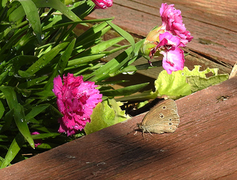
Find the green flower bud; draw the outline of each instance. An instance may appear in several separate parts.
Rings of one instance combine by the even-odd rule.
[[[159,35],[165,32],[165,29],[161,28],[164,26],[161,26],[157,27],[150,31],[147,36],[140,50],[142,54],[145,58],[148,58],[152,49],[156,47],[159,43]],[[158,53],[155,54],[158,55],[159,55],[159,51]]]

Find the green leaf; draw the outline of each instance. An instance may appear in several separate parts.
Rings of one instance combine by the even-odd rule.
[[[107,30],[104,33],[108,31],[110,28],[110,27],[105,28],[107,25],[107,23],[106,22],[102,22],[102,23],[95,25],[88,30],[86,31],[81,35],[77,38],[76,47],[77,47],[81,45],[85,46],[86,43],[93,41],[95,41],[95,39],[102,36],[102,32],[104,28]]]
[[[16,40],[17,42],[22,35],[23,37],[23,34],[25,34],[29,27],[28,25],[25,26],[17,30],[14,34],[9,40],[7,44],[6,42],[4,46],[2,46],[2,48],[0,50],[0,56],[2,56],[3,55],[5,51],[12,49],[12,47],[14,47],[15,42],[16,44]]]
[[[221,75],[217,75],[207,78],[205,78],[197,76],[193,76],[187,77],[187,82],[191,87],[191,91],[194,92],[204,89],[210,86],[218,84],[224,81],[228,80],[229,76],[228,74],[219,74]]]
[[[133,62],[137,57],[138,54],[133,52],[133,47],[130,47],[124,51],[114,58],[97,70],[90,74],[90,81],[100,81],[105,79],[109,77],[112,77],[123,72],[123,70],[130,62],[131,61]],[[135,44],[135,50],[139,48],[137,47],[140,47],[142,43],[142,41],[139,41],[139,42]],[[132,54],[135,56],[131,58],[130,54]]]
[[[116,31],[123,37],[131,44],[133,49],[135,48],[135,42],[133,37],[127,32],[122,29],[116,25],[109,21],[106,22]]]
[[[200,65],[196,65],[195,67],[194,65],[194,69],[190,71],[187,67],[184,67],[184,70],[182,70],[183,74],[188,77],[189,76],[197,76],[201,77],[206,78],[206,74],[210,72],[214,74],[212,75],[217,75],[218,73],[218,68],[207,68],[206,70],[200,71],[200,67],[201,67]]]
[[[2,0],[1,2],[1,6],[4,7],[5,7],[8,1],[9,0]]]
[[[86,51],[82,53],[78,56],[76,57],[81,57],[94,54],[98,54],[107,49],[108,48],[121,41],[125,38],[121,37],[117,37],[119,38],[115,38],[105,41],[104,41],[92,47]]]
[[[37,72],[44,67],[53,60],[53,58],[69,44],[68,42],[64,42],[60,44],[55,47],[51,50],[45,54],[40,58],[25,71],[26,74],[23,73],[23,71],[19,71],[19,75],[21,75],[23,77],[29,77],[29,75],[33,76],[35,72],[36,73]]]
[[[148,99],[155,99],[157,96],[155,93],[150,90],[149,91],[145,91],[141,93],[137,94],[134,94],[132,95],[119,98],[115,99],[118,101],[123,101],[121,102],[130,101],[135,102],[140,101],[144,101]]]
[[[59,11],[73,21],[80,21],[81,19],[76,15],[66,6],[60,1],[58,0],[32,0],[38,8],[39,7],[50,7],[55,9]]]
[[[64,70],[67,66],[69,58],[71,57],[71,54],[73,50],[75,45],[76,39],[73,39],[72,42],[71,42],[63,53],[58,62],[58,63],[51,76],[44,88],[46,90],[50,90],[48,89],[52,90],[53,88],[53,80],[58,74],[63,75],[64,71]]]
[[[34,31],[39,42],[41,42],[41,35],[42,33],[40,20],[38,10],[35,4],[32,0],[18,0],[21,4],[25,12],[26,16]]]
[[[8,141],[9,140],[9,136],[5,135],[0,135],[0,140],[3,141]]]
[[[54,148],[58,146],[58,144],[54,143],[43,143],[39,145],[38,144],[37,149],[42,149],[46,150]]]
[[[54,92],[53,94],[52,90],[49,89],[47,90],[48,89],[37,92],[31,94],[39,96],[44,100],[45,100],[49,99],[47,98],[50,97],[54,96]]]
[[[32,135],[32,137],[34,140],[39,139],[54,138],[59,135],[61,134],[59,133],[39,133],[41,134]]]
[[[12,109],[6,113],[3,119],[4,119],[5,122],[0,131],[0,134],[4,132],[9,130],[11,126],[13,120],[14,112],[13,114],[14,110]]]
[[[59,21],[63,19],[60,17],[62,16],[57,16],[57,18],[54,18],[51,23],[50,25],[46,25],[43,29],[45,30],[49,30],[46,28],[51,28],[52,30],[52,28],[56,29],[61,27],[80,24],[90,23],[94,24],[93,23],[103,22],[106,21],[110,21],[114,19],[112,18],[97,19],[89,20],[73,21],[68,22],[64,22],[62,23]],[[59,24],[58,22],[59,22],[60,22]],[[96,24],[95,26],[97,26]],[[106,24],[105,25],[106,27]]]
[[[97,106],[95,107],[91,116],[91,123],[87,123],[84,129],[87,135],[100,130],[102,129],[118,123],[126,120],[130,118],[129,117],[125,115],[125,111],[122,111],[120,107],[121,103],[117,102],[113,99],[109,99],[111,100],[102,101],[104,102],[97,104]]]
[[[67,3],[72,4],[73,4],[72,9],[73,12],[82,19],[83,19],[87,16],[94,10],[95,5],[92,1],[88,0],[90,1],[79,1],[75,3],[75,0],[64,0],[68,2],[66,3],[64,1],[64,4],[69,4]],[[74,3],[69,3],[69,1],[73,2]]]
[[[9,165],[12,160],[13,160],[20,150],[22,146],[25,142],[24,137],[23,138],[22,134],[18,133],[12,142],[9,148],[4,160],[3,161],[1,165],[1,168],[4,168]]]
[[[113,74],[118,74],[117,71],[119,70],[120,64],[124,64],[129,61],[129,55],[132,51],[132,48],[129,48],[108,62],[100,68],[92,73],[90,76],[94,76],[89,80],[92,81],[100,81],[105,79],[109,77],[115,75]]]
[[[18,71],[19,69],[20,71],[21,67],[26,67],[24,66],[29,65],[38,60],[38,58],[34,56],[30,55],[18,55],[20,56],[16,56],[10,60],[12,63],[12,68],[10,72],[11,72],[10,74],[11,76],[15,76]]]
[[[13,110],[14,118],[16,124],[20,132],[28,142],[34,150],[34,143],[29,130],[26,119],[25,118],[24,109],[22,105],[18,103],[15,91],[14,92],[14,88],[6,86],[2,86],[0,89],[3,93],[4,94],[7,101],[8,105],[11,110]]]
[[[40,104],[40,105],[33,107],[29,113],[25,116],[26,121],[28,122],[28,121],[36,116],[42,112],[47,108],[49,107],[49,104]]]
[[[24,109],[22,105],[18,104],[18,105],[14,111],[14,116],[15,122],[18,128],[21,133],[25,138],[33,149],[35,148],[34,145],[34,143],[29,130],[26,119],[25,118]]]
[[[19,20],[20,20],[25,16],[25,12],[22,6],[20,6],[15,9],[14,10],[14,11],[9,14],[9,21],[16,22]]]
[[[18,104],[16,94],[13,88],[14,87],[5,86],[1,86],[0,89],[3,93],[4,94],[8,104],[9,108],[12,109],[16,108]]]
[[[74,59],[69,61],[68,64],[69,68],[71,66],[81,65],[80,64],[88,63],[93,61],[104,57],[105,56],[107,55],[105,54],[94,54],[96,55],[92,55],[79,58]]]
[[[46,76],[37,77],[39,78],[29,79],[31,80],[24,83],[19,84],[18,87],[20,88],[24,88],[25,89],[35,85],[37,85],[41,82],[48,78],[48,76],[44,75]],[[21,72],[24,73],[24,71]],[[28,76],[30,76],[29,73]]]
[[[116,52],[126,48],[130,47],[130,45],[123,45],[125,46],[121,46],[117,48],[115,48],[109,51],[103,51],[104,54],[109,55]]]
[[[101,93],[105,96],[113,96],[111,97],[118,96],[124,96],[132,94],[137,92],[149,84],[149,81],[148,83],[144,83],[130,86],[127,87],[114,90],[101,91]]]
[[[195,68],[191,71],[186,67],[182,70],[174,72],[171,73],[173,74],[169,74],[164,70],[159,74],[158,78],[155,82],[156,92],[154,92],[154,97],[155,95],[160,96],[167,96],[171,98],[176,99],[180,97],[188,95],[198,90],[200,90],[206,88],[211,85],[222,82],[223,81],[227,79],[228,79],[228,75],[218,75],[218,69],[216,68],[211,69],[209,68],[203,71],[200,71],[200,66],[195,66]],[[210,72],[214,73],[213,74],[213,76],[209,78],[206,77],[206,74]]]
[[[139,101],[138,105],[136,105],[137,110],[138,109],[144,107],[145,105],[149,103],[149,101],[147,99],[146,101],[140,102]]]
[[[160,73],[157,80],[155,82],[155,86],[156,90],[155,94],[157,94],[157,96],[164,96],[162,95],[168,96],[172,98],[177,98],[191,94],[191,90],[190,85],[186,83],[186,77],[183,72],[184,71],[180,71],[172,72],[172,74],[168,74],[167,71],[164,70],[160,72]]]
[[[4,71],[1,75],[0,73],[0,85],[1,85],[6,81],[4,81],[8,75],[8,71]]]

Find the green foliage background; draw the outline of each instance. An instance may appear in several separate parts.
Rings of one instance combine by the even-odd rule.
[[[23,152],[29,152],[33,154],[52,148],[81,136],[84,132],[80,132],[72,137],[68,137],[64,134],[57,133],[59,126],[57,119],[63,115],[57,110],[56,100],[52,91],[53,87],[53,80],[57,75],[61,76],[69,72],[75,75],[83,75],[85,81],[93,81],[100,86],[100,90],[103,95],[103,99],[108,100],[116,96],[129,95],[138,91],[148,83],[138,84],[117,90],[114,90],[111,86],[112,82],[107,82],[107,78],[129,71],[136,71],[136,67],[130,64],[139,57],[139,49],[142,43],[141,42],[135,43],[133,37],[125,31],[111,22],[112,18],[107,19],[83,20],[94,10],[94,3],[89,0],[83,0],[67,6],[70,2],[66,1],[52,0],[14,0],[16,1],[2,0],[0,6],[0,119],[0,167],[3,168],[15,162],[28,158]],[[103,35],[112,29],[117,32],[120,36],[103,42]],[[124,49],[124,51],[107,63],[100,60],[104,57]],[[79,24],[87,30],[77,36],[73,30]],[[43,143],[35,151],[34,139],[43,139]],[[119,43],[125,39],[129,45],[120,45]],[[39,135],[30,135],[35,131],[41,132]]]

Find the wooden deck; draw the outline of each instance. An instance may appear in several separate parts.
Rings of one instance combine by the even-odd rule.
[[[136,124],[141,122],[144,114],[135,117],[125,122],[110,127],[63,145],[6,168],[0,170],[0,180],[19,179],[139,179],[183,179],[187,180],[206,179],[237,179],[237,117],[237,76],[222,83],[177,100],[178,111],[180,116],[180,125],[174,133],[156,134],[145,133],[144,139],[141,132],[135,133]],[[184,49],[191,54],[187,59],[194,64],[200,62],[207,66],[220,67],[223,72],[230,72],[231,68],[237,58],[237,4],[234,0],[230,1],[185,0],[181,1],[167,0],[168,4],[174,3],[177,9],[181,9],[187,29],[191,32],[195,39]],[[159,16],[159,7],[163,1],[157,0],[114,0],[114,6],[106,10],[95,10],[89,18],[101,18],[115,16],[114,23],[136,35],[145,36],[155,26],[161,23]]]
[[[160,134],[152,134],[146,133],[143,139],[141,131],[135,134],[134,128],[142,119],[144,114],[135,117],[125,122],[110,127],[58,147],[6,168],[0,170],[1,180],[18,179],[123,179],[183,179],[187,180],[204,179],[237,179],[237,120],[236,116],[237,106],[237,76],[219,85],[213,86],[176,101],[181,122],[178,128],[174,133]],[[226,100],[219,98],[226,97]]]

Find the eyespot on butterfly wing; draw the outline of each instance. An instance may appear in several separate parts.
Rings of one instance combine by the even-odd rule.
[[[162,134],[160,133],[170,132],[174,132],[177,128],[180,122],[180,118],[177,111],[177,106],[174,100],[170,99],[168,99],[158,104],[151,109],[145,116],[142,121],[142,123],[139,123],[138,126],[143,132],[155,133]]]

